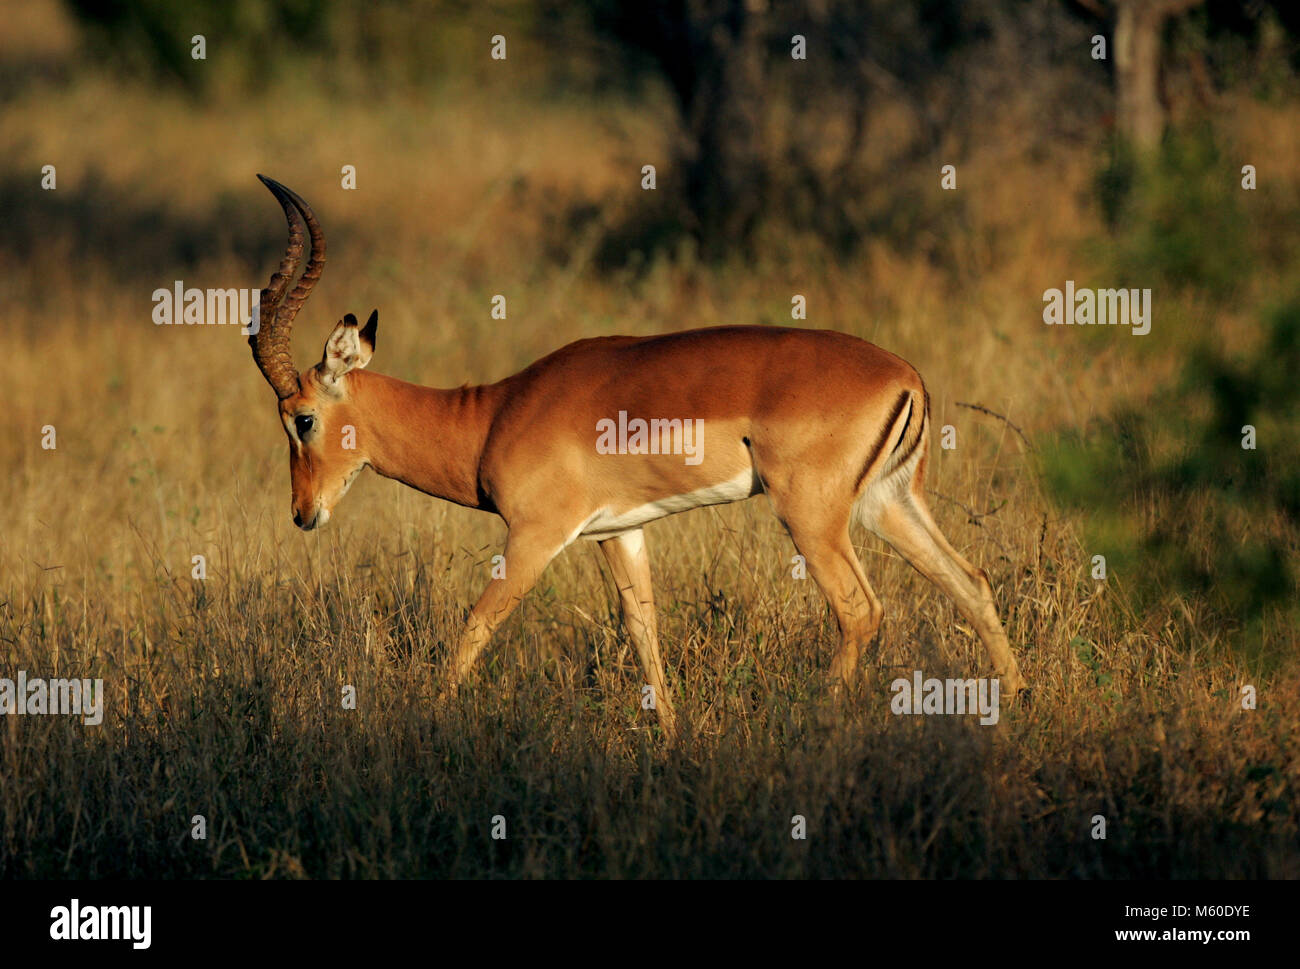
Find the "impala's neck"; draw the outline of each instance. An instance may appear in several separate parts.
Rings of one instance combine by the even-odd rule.
[[[348,375],[349,394],[359,420],[358,437],[363,439],[368,461],[378,473],[431,495],[469,507],[484,507],[479,488],[479,466],[489,430],[498,405],[495,386],[464,387],[450,390],[429,388],[358,369]]]

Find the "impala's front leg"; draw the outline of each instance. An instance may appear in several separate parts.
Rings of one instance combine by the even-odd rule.
[[[649,562],[642,530],[638,528],[601,542],[619,592],[625,625],[635,647],[643,669],[653,693],[654,707],[665,736],[671,741],[677,740],[676,717],[660,654]]]
[[[552,529],[532,529],[516,525],[509,532],[504,553],[504,567],[502,577],[492,579],[472,609],[446,675],[448,693],[454,693],[462,679],[472,668],[498,626],[505,620],[535,583],[546,566],[567,543],[567,536],[555,533]]]

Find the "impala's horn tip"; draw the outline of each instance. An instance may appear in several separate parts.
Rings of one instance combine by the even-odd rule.
[[[293,196],[292,192],[279,182],[258,172],[257,177],[277,198],[282,198],[286,195]]]

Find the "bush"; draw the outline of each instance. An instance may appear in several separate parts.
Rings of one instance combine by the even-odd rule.
[[[1108,263],[1128,278],[1143,280],[1141,285],[1173,292],[1195,288],[1199,294],[1221,301],[1236,295],[1256,262],[1240,201],[1239,174],[1226,162],[1212,134],[1203,128],[1190,132],[1172,133],[1154,159],[1142,160],[1118,138],[1107,147],[1108,156],[1094,183],[1101,208],[1112,235],[1104,243]]]
[[[1265,335],[1251,355],[1234,360],[1203,342],[1189,355],[1179,378],[1143,407],[1125,407],[1096,424],[1087,435],[1073,433],[1059,436],[1042,451],[1042,470],[1050,490],[1061,503],[1087,513],[1085,529],[1090,551],[1102,553],[1136,610],[1150,610],[1170,594],[1197,599],[1211,618],[1212,628],[1248,658],[1267,659],[1275,646],[1290,646],[1279,636],[1277,622],[1293,632],[1300,628],[1296,581],[1300,538],[1300,443],[1294,432],[1300,418],[1300,300],[1285,305],[1265,319]],[[1254,449],[1243,447],[1248,425],[1254,429]]]
[[[69,0],[68,6],[80,22],[96,55],[117,66],[159,80],[174,80],[195,93],[205,90],[216,73],[211,68],[215,61],[224,70],[239,70],[250,83],[263,83],[286,49],[317,46],[327,37],[333,0],[244,0],[236,5],[220,0],[191,0],[183,5],[165,0],[109,0]],[[201,33],[206,40],[205,60],[192,58],[192,37]]]

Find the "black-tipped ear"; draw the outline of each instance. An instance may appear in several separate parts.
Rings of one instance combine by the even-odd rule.
[[[371,313],[367,322],[360,335],[363,342],[369,343],[372,353],[376,344],[376,340],[378,316],[378,312],[376,308]]]
[[[354,314],[347,313],[343,319],[344,324],[350,327],[354,327],[358,326],[358,321]]]

